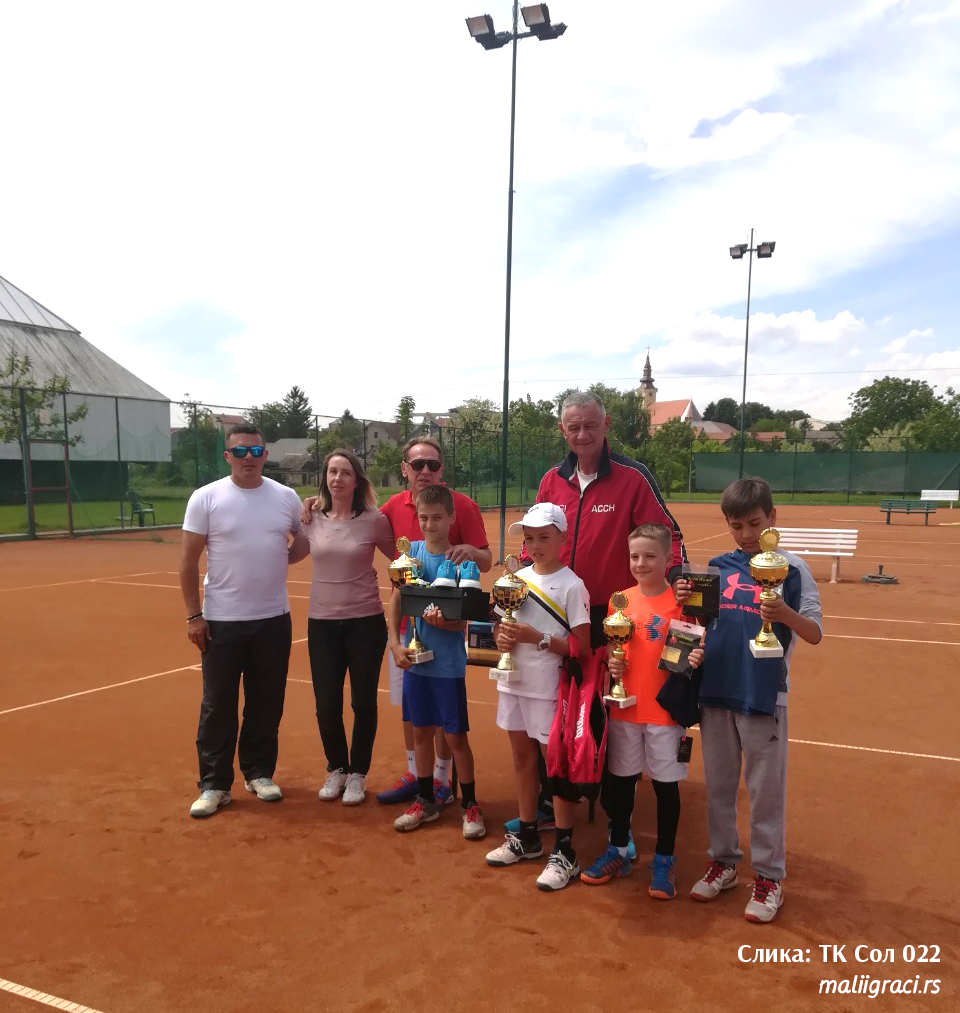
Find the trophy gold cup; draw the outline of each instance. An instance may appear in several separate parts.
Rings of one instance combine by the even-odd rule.
[[[500,622],[506,624],[517,624],[512,612],[521,606],[527,596],[528,588],[526,583],[515,575],[520,566],[519,559],[513,555],[508,555],[504,561],[505,572],[493,585],[491,595],[496,605],[503,609],[504,615]],[[502,653],[496,667],[489,669],[489,678],[499,682],[512,683],[520,680],[520,670],[515,664],[509,651]]]
[[[627,607],[628,599],[621,591],[611,595],[610,604],[615,611],[604,619],[603,627],[608,643],[614,645],[611,656],[625,661],[626,656],[623,645],[629,642],[634,633],[634,623],[622,610]],[[622,682],[622,676],[617,676],[608,694],[604,696],[604,702],[622,709],[634,705],[637,700],[636,696],[627,695]]]
[[[396,542],[396,548],[401,555],[388,566],[389,577],[393,586],[402,592],[402,586],[412,584],[418,577],[422,571],[422,561],[408,555],[410,547],[410,541],[405,537],[399,537]],[[412,664],[420,664],[434,659],[433,651],[426,650],[418,635],[417,621],[416,617],[412,617],[412,636],[406,650]]]
[[[789,573],[789,563],[786,557],[776,551],[780,539],[779,532],[774,528],[767,528],[759,535],[759,543],[762,551],[751,558],[749,564],[751,575],[763,589],[759,596],[761,603],[771,603],[777,599],[775,589],[783,583]],[[773,630],[770,622],[766,621],[762,625],[761,631],[749,644],[750,651],[755,658],[783,658],[784,651]]]

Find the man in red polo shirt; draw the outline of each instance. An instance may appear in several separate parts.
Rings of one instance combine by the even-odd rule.
[[[401,471],[408,484],[407,489],[393,496],[380,509],[390,519],[395,539],[405,535],[411,542],[423,539],[417,515],[416,497],[424,488],[441,482],[443,471],[443,451],[440,442],[428,436],[413,437],[404,447]],[[451,490],[454,500],[455,519],[449,533],[451,547],[447,556],[457,564],[470,560],[477,564],[481,572],[488,572],[492,564],[492,556],[479,506],[467,496]],[[377,794],[378,801],[385,804],[411,801],[417,794],[417,783],[412,722],[404,721],[403,726],[408,769],[391,788]],[[437,728],[435,777],[447,791],[440,792],[437,798],[449,799],[451,753],[442,730]],[[391,703],[402,705],[403,671],[395,666],[392,656],[387,652]]]

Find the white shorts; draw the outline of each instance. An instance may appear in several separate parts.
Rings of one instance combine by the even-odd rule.
[[[392,704],[402,706],[403,690],[403,680],[404,670],[398,667],[395,662],[392,654],[388,647],[387,651],[389,686],[390,700]]]
[[[544,745],[548,743],[550,730],[556,713],[556,700],[520,696],[512,693],[498,692],[497,726],[507,731],[525,731],[529,737]]]
[[[611,774],[624,777],[645,773],[654,780],[665,782],[674,782],[686,779],[689,764],[677,762],[678,745],[684,730],[677,725],[640,724],[628,721],[610,720],[609,725],[607,751],[606,755],[608,768]]]

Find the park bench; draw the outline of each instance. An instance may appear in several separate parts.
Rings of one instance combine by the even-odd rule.
[[[960,490],[933,489],[933,490],[921,490],[921,500],[934,503],[947,502],[950,504],[950,509],[953,509],[953,504],[960,501]]]
[[[125,497],[130,505],[131,513],[130,518],[126,518],[122,513],[119,519],[122,523],[129,523],[132,527],[134,519],[138,519],[139,527],[145,527],[145,517],[149,514],[153,523],[156,524],[155,515],[155,510],[153,504],[143,501],[137,492],[132,490],[128,490]]]
[[[815,529],[778,527],[780,538],[779,547],[800,556],[819,556],[832,557],[831,583],[839,583],[839,564],[841,558],[852,558],[857,548],[858,529]]]
[[[925,518],[925,525],[928,527],[929,515],[937,510],[936,504],[925,500],[886,499],[881,501],[880,510],[886,513],[886,524],[890,524],[891,513],[903,513],[907,514],[918,513],[923,513]]]

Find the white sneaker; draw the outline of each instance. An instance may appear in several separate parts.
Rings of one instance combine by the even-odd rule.
[[[339,797],[343,791],[347,780],[347,776],[342,769],[329,771],[323,787],[318,791],[318,796],[320,800],[333,800]]]
[[[475,803],[462,810],[462,830],[464,838],[468,840],[478,840],[483,838],[486,834],[485,824],[482,813],[478,805]]]
[[[783,888],[780,882],[757,875],[754,880],[752,896],[745,909],[744,916],[748,921],[755,923],[768,923],[776,917],[783,902]]]
[[[283,796],[280,788],[268,777],[259,777],[245,782],[244,786],[246,791],[256,794],[257,798],[263,801],[270,802],[276,802],[281,800]]]
[[[543,891],[555,891],[560,890],[567,886],[571,880],[580,875],[580,869],[575,859],[572,863],[561,851],[554,851],[549,857],[546,867],[536,881],[539,889]]]
[[[358,773],[351,773],[346,776],[345,786],[341,800],[344,805],[356,805],[362,803],[365,797],[365,776]]]
[[[518,835],[507,833],[504,842],[486,855],[486,863],[494,867],[504,867],[526,860],[534,859],[543,856],[543,846],[540,840],[533,844],[525,845]]]
[[[703,902],[708,902],[716,899],[721,892],[731,889],[736,886],[738,881],[736,867],[728,865],[718,861],[712,861],[703,877],[695,883],[691,890],[690,895],[692,899]]]
[[[221,808],[229,804],[232,799],[229,791],[209,789],[203,791],[190,808],[190,816],[196,818],[205,818],[213,815]]]

